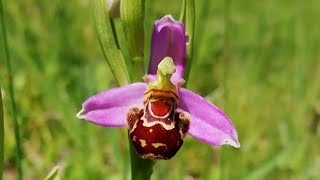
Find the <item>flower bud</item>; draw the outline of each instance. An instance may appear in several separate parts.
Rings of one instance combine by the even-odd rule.
[[[176,71],[173,75],[173,79],[183,79],[184,74],[184,70],[186,62],[186,36],[184,24],[180,22],[173,19],[172,15],[167,15],[155,22],[152,36],[151,49],[151,54],[149,67],[148,74],[153,75],[157,74],[157,67],[160,62],[166,57],[171,57],[173,60],[176,67]]]
[[[116,18],[120,17],[120,0],[106,0],[106,2],[108,6],[109,17],[112,18]]]

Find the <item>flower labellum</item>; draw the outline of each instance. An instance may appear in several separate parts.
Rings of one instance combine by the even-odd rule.
[[[179,95],[176,86],[171,83],[170,79],[175,70],[172,58],[166,57],[158,66],[157,79],[148,84],[147,88],[144,93],[144,109],[134,108],[129,111],[127,118],[128,126],[132,142],[138,153],[142,158],[155,159],[169,159],[174,156],[181,146],[184,138],[189,128],[189,115],[185,112],[176,112],[179,99]]]
[[[129,131],[131,140],[137,152],[142,158],[151,159],[169,159],[173,157],[183,144],[183,139],[187,134],[207,144],[217,146],[228,144],[237,148],[240,147],[237,133],[230,119],[226,116],[224,112],[197,94],[182,87],[185,63],[186,59],[185,54],[186,45],[185,30],[182,23],[174,20],[171,16],[166,16],[155,23],[152,41],[152,51],[149,66],[148,74],[144,77],[145,83],[140,82],[131,84],[121,87],[108,90],[88,98],[82,105],[82,109],[77,115],[77,117],[98,125],[108,127],[122,127],[127,126]]]

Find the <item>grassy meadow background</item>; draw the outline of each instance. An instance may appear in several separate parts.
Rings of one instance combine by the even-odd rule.
[[[218,148],[209,146],[187,137],[182,148],[175,157],[168,161],[158,161],[154,168],[152,179],[295,179],[315,179],[320,176],[320,80],[320,2],[316,0],[299,1],[281,0],[266,0],[262,1],[250,0],[205,0],[196,2],[196,15],[195,54],[187,87],[204,96],[225,110],[234,123],[238,131],[241,148],[237,149],[227,146]],[[76,119],[75,114],[80,110],[82,101],[92,95],[116,85],[101,51],[94,28],[93,18],[89,0],[58,1],[42,0],[14,1],[4,0],[4,10],[10,54],[12,62],[15,93],[23,154],[22,164],[24,179],[43,179],[55,165],[61,165],[61,179],[128,179],[130,169],[126,131],[113,128],[107,129]],[[0,44],[0,79],[4,101],[5,123],[5,159],[4,179],[15,179],[17,175],[17,163],[15,159],[15,146],[13,122],[8,91],[8,78],[3,47],[3,38],[1,33]],[[153,21],[167,14],[171,14],[177,19],[180,11],[180,1],[162,0],[164,1],[146,1],[145,44],[149,46]],[[145,54],[148,60],[149,51],[146,47]]]

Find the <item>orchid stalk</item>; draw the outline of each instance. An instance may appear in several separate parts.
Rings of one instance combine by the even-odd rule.
[[[2,180],[3,169],[4,165],[4,125],[3,108],[2,98],[1,89],[1,85],[0,87],[0,180]]]
[[[134,147],[137,155],[144,159],[152,160],[165,159],[170,159],[176,154],[183,144],[183,139],[188,135],[207,144],[215,146],[220,146],[226,144],[239,148],[240,144],[238,140],[238,136],[234,126],[231,121],[224,112],[207,100],[191,91],[183,88],[186,63],[186,57],[187,41],[185,28],[183,23],[175,20],[172,16],[168,15],[155,22],[152,36],[151,51],[151,55],[148,70],[144,78],[144,82],[137,82],[120,87],[110,89],[88,98],[82,105],[82,108],[77,115],[78,119],[83,119],[94,124],[105,127],[124,127],[128,128],[130,140]],[[150,175],[144,176],[144,178],[150,179]],[[131,177],[135,180],[143,177]],[[152,165],[148,167],[152,169]]]

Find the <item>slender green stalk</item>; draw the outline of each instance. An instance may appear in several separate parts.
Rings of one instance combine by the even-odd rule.
[[[15,100],[13,82],[13,74],[12,72],[11,61],[8,46],[5,24],[4,19],[4,10],[2,0],[1,0],[0,7],[0,11],[1,29],[3,38],[5,57],[6,61],[6,65],[8,76],[8,84],[9,96],[11,103],[11,112],[13,121],[14,129],[14,134],[16,143],[15,156],[18,174],[18,179],[22,179],[23,177],[22,162],[22,152],[20,136],[19,129],[19,125],[17,115],[17,110]]]
[[[224,111],[228,113],[229,95],[229,88],[228,81],[229,77],[228,74],[229,74],[230,48],[229,42],[230,36],[229,32],[230,26],[230,14],[231,0],[225,0],[224,3],[224,28],[225,30],[224,35],[223,54],[223,91],[224,89],[223,95]],[[223,162],[223,159],[226,159],[230,153],[226,150],[222,150],[224,151],[221,151],[220,157],[222,160],[220,164],[221,168],[221,176],[224,177],[228,177],[229,162]]]
[[[3,167],[4,161],[4,132],[3,111],[2,95],[1,92],[1,84],[0,86],[0,180],[2,180],[3,169],[4,165]]]
[[[120,49],[120,47],[117,33],[115,25],[114,19],[110,18],[110,20],[113,36],[114,34],[115,43],[118,49]]]
[[[185,25],[186,30],[188,38],[188,42],[186,56],[186,66],[184,75],[184,79],[186,80],[185,86],[188,84],[186,84],[188,79],[192,63],[193,57],[194,38],[195,20],[195,4],[194,0],[183,0],[182,7],[180,15],[180,19]]]
[[[224,100],[225,106],[224,104],[224,109],[227,110],[226,103],[227,105],[228,99],[228,73],[230,57],[230,35],[229,31],[230,27],[230,12],[231,0],[226,0],[224,4],[224,20],[225,24],[224,41],[223,49],[224,71],[223,70],[224,76],[223,81],[224,91]]]
[[[155,163],[155,161],[143,159],[137,154],[134,147],[133,146],[132,142],[129,140],[130,150],[131,168],[131,179],[134,180],[149,180],[153,172],[153,167]],[[130,137],[128,138],[130,139]]]

